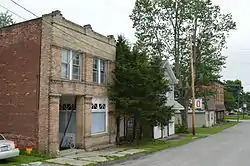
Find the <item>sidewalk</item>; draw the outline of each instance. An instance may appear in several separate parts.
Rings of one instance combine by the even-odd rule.
[[[148,147],[138,149],[129,147],[131,148],[127,149],[129,148],[109,148],[97,151],[87,152],[83,150],[72,149],[66,150],[61,152],[61,154],[59,158],[51,159],[41,162],[37,162],[26,164],[21,165],[24,166],[60,166],[64,165],[79,166],[84,166],[88,165],[91,166],[99,164],[114,162],[119,159],[123,159],[123,158],[140,156],[139,152],[140,153],[147,153],[151,148],[152,147],[146,148]],[[182,140],[186,138],[182,136],[175,135],[167,138],[162,139],[162,141],[177,142]]]
[[[84,152],[82,151],[78,153],[77,151],[75,154],[74,154],[63,156],[62,157],[48,160],[45,162],[56,164],[66,165],[77,166],[82,166],[94,164],[97,164],[114,160],[116,160],[116,159],[139,153],[146,151],[147,150],[139,149],[131,149],[127,150],[123,148],[114,148],[110,149],[107,149],[98,151],[88,152]]]

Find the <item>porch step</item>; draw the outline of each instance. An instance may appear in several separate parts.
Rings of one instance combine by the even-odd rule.
[[[59,156],[61,157],[70,156],[68,155],[73,155],[84,152],[86,151],[83,149],[66,149],[68,150],[64,150],[60,151],[60,152]]]

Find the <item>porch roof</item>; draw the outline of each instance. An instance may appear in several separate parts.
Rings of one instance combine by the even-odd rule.
[[[167,102],[167,106],[173,106],[173,109],[176,110],[184,110],[184,108],[181,104],[174,100],[168,100]]]
[[[216,111],[225,111],[226,109],[224,104],[216,104]]]

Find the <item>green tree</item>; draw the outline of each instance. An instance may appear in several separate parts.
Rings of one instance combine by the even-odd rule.
[[[10,25],[15,23],[12,17],[12,15],[7,12],[3,13],[0,13],[0,28],[6,26]]]
[[[231,111],[237,108],[237,104],[235,103],[237,103],[235,97],[234,98],[233,93],[226,90],[224,92],[224,104],[226,108],[227,111]]]
[[[245,97],[242,84],[240,80],[226,80],[225,82],[224,80],[225,86],[225,95],[224,93],[225,99],[224,97],[225,102],[225,106],[229,111],[233,110],[237,108],[242,106],[245,99]]]
[[[219,78],[221,69],[225,62],[226,57],[222,56],[221,51],[225,47],[226,41],[229,31],[236,28],[236,25],[232,18],[231,14],[224,14],[220,11],[220,7],[212,4],[211,0],[191,0],[187,1],[181,0],[160,0],[156,1],[152,0],[136,0],[135,6],[131,15],[130,16],[133,22],[133,26],[136,30],[137,44],[140,49],[151,55],[165,56],[165,57],[173,60],[174,64],[174,69],[176,76],[179,80],[178,88],[179,94],[179,102],[186,108],[182,113],[182,121],[187,128],[187,113],[190,102],[189,101],[191,94],[190,84],[191,80],[190,67],[190,47],[193,51],[194,65],[197,72],[197,86],[207,84]],[[192,47],[190,44],[190,40],[192,40]]]
[[[246,109],[249,114],[250,112],[249,110],[250,106],[250,92],[248,92],[244,93],[245,104],[246,102],[247,105],[247,109]]]
[[[170,91],[169,82],[166,78],[166,61],[161,58],[163,57],[157,56],[153,56],[150,60],[150,66],[151,72],[149,76],[151,81],[149,85],[151,93],[148,103],[149,102],[151,101],[151,104],[154,104],[152,110],[154,111],[155,121],[154,125],[156,125],[161,126],[162,132],[162,138],[163,136],[163,130],[165,126],[167,126],[174,115],[174,111],[172,108],[172,106],[168,106],[167,103],[167,99],[168,101],[166,94]]]
[[[119,130],[120,118],[121,116],[128,117],[134,117],[135,119],[136,138],[140,138],[142,134],[143,130],[142,126],[147,125],[151,127],[157,125],[164,123],[169,119],[168,117],[171,110],[166,105],[167,100],[166,95],[167,90],[168,92],[168,82],[165,77],[165,73],[164,64],[161,57],[153,57],[149,58],[144,52],[139,52],[136,46],[132,48],[124,37],[118,35],[118,39],[116,47],[116,64],[115,69],[113,75],[113,80],[108,89],[110,99],[115,101],[116,111],[117,137],[117,141],[119,144]],[[164,114],[162,110],[168,111],[170,112]]]

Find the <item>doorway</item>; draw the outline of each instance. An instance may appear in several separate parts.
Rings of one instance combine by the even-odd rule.
[[[62,95],[60,99],[60,103],[59,122],[59,132],[60,138],[59,142],[60,146],[60,150],[69,149],[75,148],[76,141],[76,96],[70,95]]]

